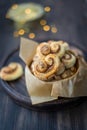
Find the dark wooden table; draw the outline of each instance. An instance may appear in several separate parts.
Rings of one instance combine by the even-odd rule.
[[[56,111],[57,112],[40,112],[29,110],[17,105],[8,95],[3,89],[0,83],[0,130],[87,130],[87,101],[83,101],[83,102],[75,106],[74,107]],[[39,29],[36,29],[36,36],[35,40],[39,40],[43,41],[45,39],[61,39],[65,40],[81,49],[86,53],[87,45],[87,0],[59,0],[47,0],[41,1],[43,0],[37,0],[37,3],[40,3],[44,5],[42,6],[51,6],[52,10],[47,14],[45,19],[47,20],[49,25],[53,25],[55,24],[58,29],[58,32],[54,34],[50,32],[52,31],[45,32]],[[9,52],[14,50],[20,43],[20,37],[14,38],[13,33],[14,29],[10,22],[5,17],[6,12],[9,7],[16,2],[16,3],[20,3],[24,1],[22,0],[15,0],[11,1],[7,0],[1,0],[0,3],[0,68],[1,68],[8,53]],[[28,37],[27,33],[24,37]],[[25,0],[26,3],[29,0]],[[32,1],[35,2],[35,0]]]

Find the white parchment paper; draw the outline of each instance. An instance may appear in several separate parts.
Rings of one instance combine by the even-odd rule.
[[[87,64],[85,60],[81,57],[78,57],[79,68],[78,69],[76,73],[72,77],[65,79],[57,81],[49,82],[42,81],[40,80],[31,73],[29,66],[32,60],[34,55],[35,55],[36,49],[38,45],[38,43],[32,40],[30,40],[25,38],[21,38],[20,55],[21,59],[22,58],[26,65],[25,70],[25,77],[27,90],[31,98],[32,104],[36,104],[45,102],[57,99],[59,96],[64,97],[74,97],[83,96],[87,96]]]

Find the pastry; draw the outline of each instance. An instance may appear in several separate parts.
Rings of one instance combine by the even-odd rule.
[[[76,62],[76,57],[71,51],[67,51],[64,56],[63,55],[62,61],[64,64],[66,68],[70,68],[73,67]]]
[[[36,50],[36,53],[33,58],[32,63],[30,66],[31,71],[35,76],[41,80],[48,81],[54,80],[54,79],[58,80],[66,78],[73,75],[76,71],[76,67],[74,66],[76,62],[76,60],[77,60],[75,55],[70,49],[69,51],[69,47],[68,43],[67,43],[63,41],[51,41],[53,40],[46,42],[41,42],[43,43],[39,44]],[[69,70],[70,69],[72,70]]]
[[[45,42],[44,42],[40,44],[37,48],[36,52],[37,56],[42,58],[43,59],[44,59],[46,55],[50,54],[51,49],[50,51],[50,45]]]
[[[64,55],[66,50],[68,49],[68,44],[63,42],[64,41],[54,41],[50,43],[51,51],[52,53],[56,53],[57,54],[59,58],[63,57],[63,55]]]
[[[53,76],[51,75],[54,75],[56,71],[57,71],[60,64],[60,59],[58,59],[58,57],[54,54],[50,54],[46,56],[44,60],[37,61],[33,62],[32,68],[34,68],[32,70],[35,76],[42,80],[47,80],[51,77]]]
[[[0,78],[6,81],[16,80],[17,79],[23,75],[23,69],[21,65],[21,64],[14,62],[11,63],[7,66],[2,68],[0,72]]]

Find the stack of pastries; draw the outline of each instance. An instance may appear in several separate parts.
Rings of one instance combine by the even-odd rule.
[[[69,78],[69,77],[74,75],[76,73],[78,65],[77,67],[77,65],[78,61],[76,56],[75,56],[74,52],[71,51],[67,42],[61,41],[51,41],[53,40],[46,42],[41,42],[43,43],[39,44],[36,50],[36,53],[33,58],[32,62],[30,66],[31,71],[35,77],[36,77],[41,80],[46,81],[51,81],[64,79]]]

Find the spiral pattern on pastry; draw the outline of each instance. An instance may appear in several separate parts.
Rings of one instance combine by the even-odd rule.
[[[63,42],[64,41],[53,41],[49,43],[51,48],[51,52],[54,53],[56,53],[60,59],[61,58],[64,56],[65,52],[68,48],[68,44]]]
[[[40,58],[44,59],[46,55],[50,54],[50,45],[45,42],[44,42],[40,44],[37,48],[36,52],[38,57],[42,57]]]
[[[69,50],[69,44],[68,43],[61,40],[59,41],[50,40],[49,39],[48,44],[55,43],[53,42],[60,44],[58,45],[62,45],[65,49],[65,50]]]
[[[76,58],[74,54],[70,51],[67,51],[64,56],[63,55],[62,61],[64,64],[66,68],[70,68],[73,67],[76,62]]]
[[[33,72],[35,76],[42,80],[47,80],[51,77],[52,79],[52,75],[54,75],[58,68],[60,64],[60,59],[54,54],[50,54],[46,56],[44,60],[37,62],[39,61],[34,62],[33,65]]]
[[[20,77],[20,75],[21,77],[23,73],[23,69],[21,65],[21,64],[14,62],[11,63],[7,66],[2,68],[0,72],[0,78],[6,81],[9,81],[14,80]]]
[[[33,59],[32,63],[30,67],[31,71],[35,76],[41,80],[48,81],[54,80],[54,79],[58,80],[70,77],[71,76],[76,72],[76,64],[75,64],[77,59],[76,58],[75,54],[69,49],[69,46],[67,42],[61,41],[57,41],[49,40],[51,41],[41,43],[37,48],[36,53]]]

